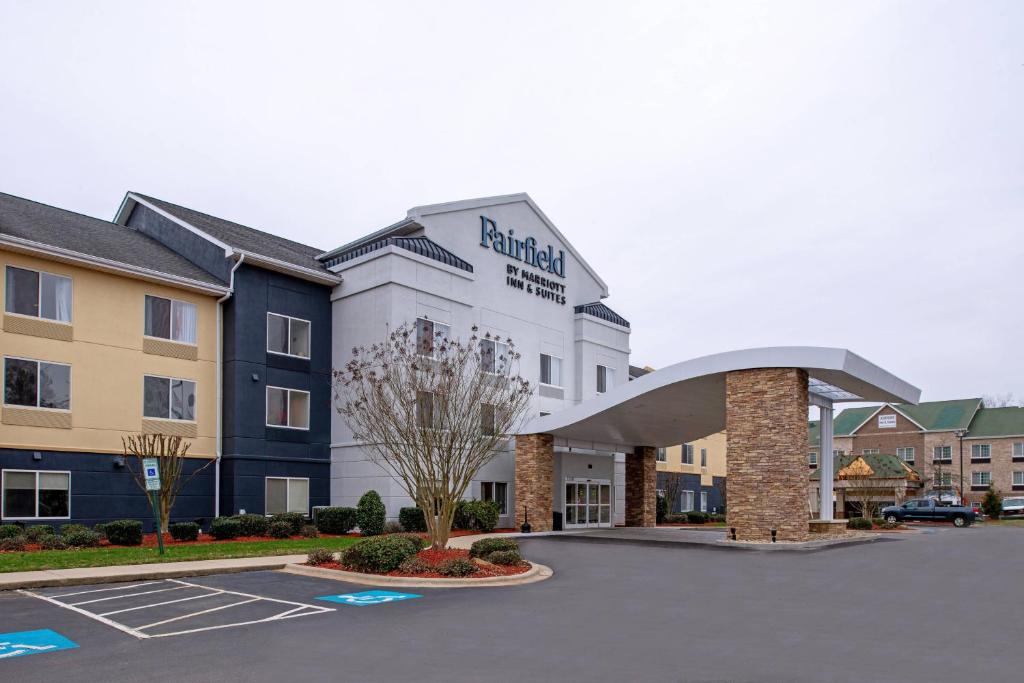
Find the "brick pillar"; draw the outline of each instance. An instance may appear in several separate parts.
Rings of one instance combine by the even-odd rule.
[[[625,526],[644,527],[654,527],[656,523],[656,486],[657,482],[656,461],[656,449],[652,447],[636,447],[633,453],[627,453],[625,463]]]
[[[805,370],[794,368],[770,368],[728,372],[726,379],[727,474],[728,488],[727,514],[728,526],[737,529],[737,540],[770,540],[770,530],[775,527],[779,541],[804,541],[809,537],[807,483],[808,376]]]
[[[517,435],[515,446],[515,522],[517,529],[524,523],[524,512],[528,510],[528,519],[533,531],[552,531],[554,496],[554,459],[553,436],[546,434]]]

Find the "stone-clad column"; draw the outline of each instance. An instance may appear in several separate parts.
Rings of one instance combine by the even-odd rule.
[[[517,529],[522,525],[527,511],[532,531],[548,531],[552,530],[554,495],[554,457],[553,436],[548,434],[516,435],[515,454],[515,516]]]
[[[625,470],[625,526],[653,527],[656,525],[656,486],[657,482],[656,461],[656,449],[652,447],[636,447],[634,453],[626,453]]]
[[[808,376],[805,370],[795,368],[769,368],[728,372],[726,379],[727,478],[728,486],[727,515],[728,526],[736,528],[737,540],[770,540],[770,529],[775,528],[779,541],[804,541],[809,537],[807,482]]]

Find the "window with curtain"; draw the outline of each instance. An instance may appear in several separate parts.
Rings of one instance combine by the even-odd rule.
[[[268,426],[307,430],[309,426],[309,392],[301,390],[267,386],[266,391],[266,425]]]
[[[71,395],[70,387],[71,377],[71,369],[70,365],[10,357],[4,357],[4,404],[16,406],[69,410]]]
[[[3,496],[3,517],[9,519],[58,518],[68,518],[70,509],[70,472],[4,470],[2,474]]]
[[[611,389],[614,383],[614,369],[601,365],[597,365],[597,393],[604,393]]]
[[[151,337],[166,339],[182,343],[195,344],[197,336],[197,307],[192,303],[149,295],[145,295],[145,311],[144,334]]]
[[[305,515],[309,513],[309,478],[277,477],[265,477],[265,514],[298,513]]]
[[[310,321],[274,313],[268,313],[267,320],[267,352],[304,358],[310,358]]]
[[[491,373],[500,373],[504,371],[505,365],[508,361],[508,347],[506,343],[499,342],[489,339],[482,339],[479,343],[479,350],[481,358],[481,367],[484,372]]]
[[[562,359],[546,354],[541,354],[540,359],[541,368],[540,379],[541,383],[559,387],[562,387],[561,369]]]
[[[439,347],[443,340],[450,337],[451,326],[424,318],[418,318],[416,321],[416,339],[417,351],[420,355],[429,356],[437,356]]]
[[[68,277],[11,266],[7,266],[5,280],[5,312],[41,318],[58,322],[70,323],[72,318],[72,281]]]
[[[147,418],[167,419],[189,421],[195,421],[196,397],[196,382],[189,380],[145,375],[144,380],[144,398],[143,415]]]

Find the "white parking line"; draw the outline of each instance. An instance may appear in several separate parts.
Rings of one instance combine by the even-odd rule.
[[[65,603],[70,605],[77,606],[99,602],[128,598],[138,596],[146,595],[168,591],[179,590],[187,587],[185,586],[176,586],[171,588],[165,588],[137,593],[123,594],[94,599],[71,603]]]
[[[119,623],[83,609],[60,601],[50,597],[22,589],[17,592],[37,598],[96,620],[107,625],[122,631],[139,639],[144,639],[149,637],[149,636],[134,629],[123,625]]]
[[[128,612],[182,602],[212,597],[223,594],[223,591],[216,591],[205,594],[173,600],[155,603],[118,610],[102,613],[98,616],[108,616]]]
[[[151,581],[153,582],[148,582],[131,585],[97,589],[93,589],[69,593],[65,593],[51,596],[50,597],[57,599],[79,595],[92,593],[112,591],[127,590],[138,588],[151,585],[156,585],[162,583],[162,581]]]
[[[139,627],[139,629],[146,629],[201,615],[225,609],[258,601],[260,598],[254,598],[243,601],[216,607],[194,613],[178,616],[149,624]]]

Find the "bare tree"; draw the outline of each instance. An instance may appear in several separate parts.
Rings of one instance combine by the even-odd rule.
[[[206,458],[205,463],[188,475],[184,473],[187,456],[190,444],[178,436],[170,436],[162,434],[135,434],[121,437],[127,466],[137,485],[149,496],[142,462],[144,458],[158,458],[161,488],[158,492],[157,500],[160,533],[167,533],[170,514],[179,493],[188,482],[215,461]]]
[[[677,512],[674,508],[676,506],[682,484],[682,475],[675,473],[667,472],[665,478],[665,497],[668,504],[668,514],[673,514]]]
[[[875,473],[863,458],[857,458],[847,466],[839,471],[838,478],[846,482],[844,489],[844,497],[863,518],[872,519],[878,516],[879,505],[876,499],[877,492],[874,486],[875,480]]]
[[[1015,398],[1012,392],[1002,394],[986,395],[982,398],[983,407],[988,408],[1011,407],[1022,407],[1021,401]]]
[[[497,447],[513,433],[528,409],[533,389],[517,372],[519,356],[512,341],[487,334],[479,338],[475,325],[467,342],[432,332],[432,325],[401,326],[383,342],[352,349],[352,358],[343,369],[333,371],[335,407],[370,457],[395,479],[423,512],[432,544],[437,549],[447,545],[456,505],[481,468],[495,457]]]

